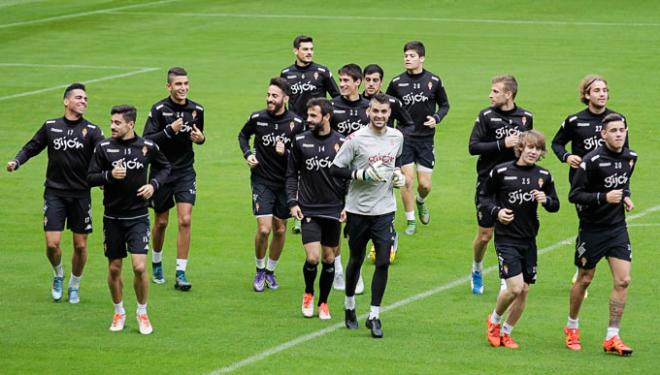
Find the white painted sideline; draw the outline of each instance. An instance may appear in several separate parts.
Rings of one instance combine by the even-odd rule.
[[[252,364],[258,362],[271,356],[303,343],[336,331],[344,326],[343,322],[332,325],[320,330],[301,336],[268,349],[227,366],[214,370],[208,374],[212,375],[229,373]],[[414,295],[384,307],[379,311],[386,312],[432,296],[439,293],[469,282],[471,276],[465,276],[423,292]],[[539,255],[548,253],[563,246],[573,244],[574,242],[574,236],[555,243],[538,251]],[[660,204],[638,213],[629,215],[627,221],[634,220],[660,210]],[[483,273],[487,274],[497,270],[497,266],[492,266],[484,269]],[[364,314],[357,317],[360,321],[366,319],[368,314]]]
[[[0,29],[9,28],[19,26],[29,25],[67,19],[75,18],[92,15],[106,13],[112,11],[122,10],[164,4],[174,2],[180,0],[163,0],[140,4],[136,4],[112,8],[101,9],[99,10],[75,13],[38,19],[26,21],[23,21],[5,24],[0,24]]]
[[[135,71],[112,75],[89,80],[82,81],[80,82],[86,84],[100,82],[120,78],[126,77],[158,70],[158,68],[144,68]],[[3,101],[15,98],[23,97],[57,90],[66,88],[70,83],[65,84],[42,89],[26,92],[4,96],[0,97],[0,101]]]
[[[91,69],[98,69],[102,70],[106,69],[113,70],[124,70],[147,69],[151,69],[147,67],[127,66],[118,66],[96,65],[65,64],[44,64],[22,63],[0,63],[0,67],[16,67],[39,68],[57,68],[68,69],[72,68]]]
[[[498,24],[533,25],[570,26],[639,27],[660,27],[660,23],[632,23],[610,22],[554,21],[531,20],[495,19],[428,17],[390,16],[349,16],[331,15],[273,14],[243,13],[205,13],[177,12],[176,17],[216,17],[239,18],[286,19],[310,19],[333,20],[360,21],[395,21],[428,22],[467,23]],[[163,12],[124,12],[117,10],[105,12],[110,14],[133,15],[145,15],[154,16],[161,15],[165,16],[171,14]]]

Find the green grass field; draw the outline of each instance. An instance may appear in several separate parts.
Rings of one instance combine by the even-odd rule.
[[[654,351],[658,348],[657,247],[660,200],[654,167],[660,163],[657,92],[660,82],[660,5],[653,1],[561,1],[551,2],[366,1],[362,2],[262,1],[58,1],[0,0],[0,104],[3,108],[0,160],[10,160],[46,119],[61,116],[62,87],[74,81],[88,82],[89,110],[86,117],[109,133],[109,108],[126,102],[138,106],[139,134],[151,104],[166,96],[164,75],[170,66],[181,65],[190,72],[191,97],[206,108],[206,145],[196,148],[199,198],[193,213],[193,242],[188,274],[194,288],[189,294],[173,290],[176,227],[168,229],[165,251],[167,285],[150,286],[149,311],[155,331],[150,337],[140,336],[132,312],[135,306],[130,269],[124,271],[127,330],[114,334],[108,331],[113,310],[106,282],[107,264],[102,252],[101,191],[93,191],[95,232],[89,237],[89,259],[82,283],[81,304],[53,303],[48,289],[53,275],[45,256],[41,211],[46,159],[45,151],[13,174],[0,173],[0,373],[203,373],[230,371],[237,373],[510,373],[654,373],[659,365]],[[303,320],[300,311],[303,253],[299,236],[289,236],[278,270],[281,289],[258,294],[251,289],[254,266],[253,240],[255,225],[250,206],[249,173],[238,147],[237,134],[250,112],[264,108],[267,81],[293,62],[291,39],[302,33],[315,37],[316,61],[336,71],[344,63],[379,63],[386,72],[385,82],[402,71],[402,46],[407,40],[420,39],[427,45],[427,69],[442,76],[452,108],[436,135],[437,164],[430,204],[432,222],[413,237],[401,237],[399,258],[391,270],[383,307],[395,307],[381,314],[385,339],[372,340],[366,328],[350,332],[343,328],[343,295],[334,291],[330,296],[331,321]],[[634,253],[632,282],[621,335],[636,352],[626,359],[605,355],[600,347],[606,330],[611,275],[603,262],[581,312],[582,352],[564,349],[562,328],[566,319],[577,221],[574,208],[568,202],[567,167],[550,154],[541,164],[554,174],[563,206],[558,214],[541,213],[539,280],[531,290],[527,309],[513,334],[522,347],[517,351],[490,348],[485,339],[485,318],[494,306],[498,285],[497,272],[489,268],[484,296],[471,296],[467,277],[471,262],[471,244],[476,228],[473,201],[476,159],[468,155],[467,142],[476,114],[486,106],[492,75],[514,73],[520,84],[517,103],[535,113],[535,127],[551,138],[565,116],[583,109],[576,92],[579,79],[593,71],[608,77],[611,93],[610,107],[628,115],[632,147],[640,156],[632,186],[637,211],[629,221]],[[63,244],[67,283],[70,269],[71,236],[66,232]],[[369,295],[358,297],[358,314],[368,312]],[[491,244],[485,266],[497,264]],[[400,211],[396,223],[402,232],[405,219]],[[363,269],[369,282],[373,267]]]

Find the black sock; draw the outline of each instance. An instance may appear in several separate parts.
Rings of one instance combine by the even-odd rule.
[[[322,271],[319,282],[320,292],[318,303],[319,305],[322,303],[326,303],[333,284],[335,272],[334,263],[335,262],[328,264],[324,262],[322,264]]]
[[[256,271],[258,272],[262,272],[266,269],[264,268],[260,268],[256,267]]]
[[[314,294],[314,282],[316,278],[317,272],[317,264],[312,264],[306,261],[305,262],[303,268],[303,273],[305,281],[305,293],[309,293]]]

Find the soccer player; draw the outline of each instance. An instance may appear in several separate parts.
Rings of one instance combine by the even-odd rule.
[[[369,100],[378,93],[381,93],[381,88],[383,83],[384,71],[378,64],[369,64],[363,69],[364,89],[362,96]],[[389,95],[387,95],[390,105],[392,113],[388,122],[388,126],[394,126],[394,120],[398,121],[400,128],[405,128],[409,126],[413,126],[414,122],[408,112],[403,106],[402,101]]]
[[[125,324],[126,314],[123,304],[123,291],[122,268],[123,260],[130,252],[134,279],[133,285],[137,298],[137,317],[139,332],[146,335],[153,331],[147,312],[147,304],[149,280],[147,268],[147,255],[149,247],[149,227],[148,200],[154,192],[165,184],[170,170],[170,164],[154,142],[138,137],[135,132],[136,109],[128,105],[112,106],[111,113],[111,138],[101,142],[97,145],[88,171],[87,180],[90,186],[103,186],[104,202],[104,252],[108,260],[108,283],[115,310],[110,330],[114,332],[123,330]],[[147,180],[147,170],[151,168],[158,171]]]
[[[347,228],[350,256],[346,272],[345,323],[348,329],[358,329],[356,313],[355,289],[360,271],[365,255],[367,242],[371,240],[375,247],[376,255],[375,269],[371,286],[371,309],[366,324],[374,338],[381,338],[383,334],[379,315],[380,307],[387,282],[390,250],[395,237],[395,232],[393,227],[396,204],[393,187],[401,188],[405,183],[405,178],[399,169],[399,160],[403,147],[403,136],[400,131],[387,126],[391,112],[389,99],[384,94],[377,94],[371,99],[369,111],[370,125],[350,135],[334,159],[330,172],[335,176],[351,180],[345,204],[347,219]]]
[[[600,134],[604,145],[584,155],[572,181],[568,200],[576,205],[579,219],[579,231],[576,241],[575,264],[579,270],[577,280],[571,288],[569,316],[564,332],[566,346],[573,350],[581,350],[581,344],[579,334],[578,317],[583,297],[595,274],[597,264],[603,257],[607,258],[613,278],[613,286],[609,302],[609,323],[603,347],[605,351],[624,356],[632,354],[632,349],[624,344],[619,335],[619,327],[626,302],[630,276],[632,252],[626,225],[625,211],[630,211],[635,207],[631,198],[630,181],[637,159],[637,154],[625,146],[627,131],[624,117],[613,112],[603,118]]]
[[[492,169],[480,192],[480,198],[485,212],[495,220],[495,247],[499,261],[500,278],[506,281],[506,289],[499,293],[494,311],[487,318],[487,340],[494,347],[502,346],[516,350],[519,346],[511,336],[512,330],[524,311],[530,285],[536,282],[537,258],[536,236],[539,228],[538,211],[539,203],[549,212],[558,212],[560,204],[556,194],[553,180],[549,172],[535,164],[546,152],[545,137],[539,132],[532,130],[520,134],[515,150],[517,160],[499,164]],[[503,316],[508,308],[510,313],[502,325]]]
[[[594,74],[589,74],[579,84],[580,101],[588,107],[575,114],[567,116],[552,141],[552,149],[561,162],[569,164],[569,182],[571,182],[585,154],[594,150],[603,144],[600,133],[602,129],[602,122],[604,117],[615,112],[607,107],[609,96],[608,84],[604,77]],[[574,285],[579,272],[579,267],[571,280]],[[566,148],[567,143],[571,143],[571,153]],[[624,147],[628,147],[628,137]]]
[[[341,95],[334,98],[331,102],[333,109],[330,121],[331,128],[335,130],[344,136],[346,136],[368,125],[369,121],[367,110],[369,106],[369,100],[362,98],[358,91],[362,81],[362,72],[360,67],[355,64],[347,64],[338,70]],[[335,271],[334,288],[340,290],[345,290],[345,280],[341,258],[341,246],[337,246],[335,253]],[[364,282],[361,272],[356,289],[356,294],[362,294],[364,291]]]
[[[274,272],[284,246],[287,220],[290,216],[286,195],[285,180],[288,153],[295,136],[304,130],[304,124],[302,119],[287,109],[286,105],[289,99],[290,87],[285,79],[278,77],[270,80],[267,93],[267,109],[252,113],[238,135],[239,145],[251,171],[252,199],[253,213],[257,221],[257,229],[255,239],[256,272],[253,283],[254,291],[263,292],[266,284],[271,290],[280,287]],[[254,135],[254,152],[250,147],[249,140]],[[266,251],[269,247],[268,259],[266,264]],[[272,237],[269,245],[268,240],[272,231]]]
[[[143,136],[158,144],[163,153],[169,160],[172,170],[165,185],[156,191],[152,199],[152,203],[155,213],[153,229],[153,251],[152,255],[153,281],[158,284],[165,283],[162,264],[165,235],[169,220],[169,210],[176,206],[178,227],[175,281],[174,288],[183,291],[189,291],[192,286],[186,275],[191,239],[191,221],[192,209],[196,199],[196,173],[194,167],[194,157],[193,144],[201,145],[205,142],[204,127],[204,107],[188,98],[189,88],[188,73],[181,67],[172,67],[167,74],[167,88],[169,96],[153,105],[145,125]]]
[[[335,268],[334,262],[335,252],[340,242],[341,223],[346,186],[345,182],[330,175],[330,167],[345,138],[329,126],[333,108],[330,102],[323,98],[313,98],[308,103],[307,126],[311,129],[296,136],[289,155],[286,176],[286,185],[288,205],[292,216],[302,221],[302,240],[306,255],[303,271],[305,286],[302,305],[302,312],[305,317],[312,317],[314,313],[314,282],[316,278],[319,260],[323,254],[321,275],[319,281],[318,315],[321,320],[331,319],[327,301],[333,283]]]
[[[438,76],[424,69],[425,55],[425,48],[422,42],[412,41],[404,44],[404,64],[407,71],[392,79],[386,92],[402,101],[405,109],[409,112],[414,122],[413,126],[404,126],[399,122],[398,127],[404,135],[404,146],[401,169],[406,178],[406,186],[400,190],[407,220],[406,234],[411,235],[416,234],[415,206],[416,202],[420,222],[425,225],[430,222],[430,215],[425,201],[431,190],[431,180],[433,168],[435,163],[434,146],[435,127],[439,124],[449,111],[449,105],[446,93],[441,80]],[[414,167],[416,165],[418,186],[416,198],[412,191]]]
[[[44,196],[44,226],[46,245],[46,253],[54,272],[51,294],[54,301],[60,301],[63,295],[64,272],[61,260],[62,252],[60,246],[62,234],[65,226],[71,230],[73,235],[73,250],[71,275],[68,286],[68,303],[77,304],[80,300],[79,293],[80,281],[87,258],[87,237],[92,231],[91,199],[89,186],[86,180],[87,170],[96,144],[104,138],[100,128],[86,120],[83,116],[87,109],[87,97],[85,85],[75,82],[65,89],[63,98],[64,110],[63,117],[45,121],[30,141],[23,146],[14,159],[8,162],[6,168],[8,172],[13,172],[43,150],[48,148],[48,160]]]
[[[280,76],[287,80],[291,88],[289,104],[289,110],[304,119],[307,117],[307,103],[310,99],[320,97],[325,98],[327,93],[332,98],[339,96],[340,92],[332,76],[331,72],[327,67],[313,62],[314,52],[313,37],[302,35],[298,35],[293,41],[293,52],[296,60],[292,65],[282,70]],[[292,229],[293,233],[300,233],[300,222],[294,218],[294,225]]]
[[[532,129],[533,125],[533,118],[531,113],[516,105],[515,101],[518,85],[515,77],[508,75],[503,75],[492,78],[489,98],[491,106],[480,112],[473,127],[469,142],[469,154],[479,156],[477,163],[477,179],[475,197],[475,202],[477,213],[478,230],[472,244],[473,250],[473,262],[471,276],[471,292],[478,295],[483,294],[483,259],[489,242],[493,235],[495,220],[480,204],[478,197],[479,191],[494,166],[498,164],[516,159],[515,151],[520,133]]]

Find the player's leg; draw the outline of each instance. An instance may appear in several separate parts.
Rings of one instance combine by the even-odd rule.
[[[620,322],[624,311],[627,298],[628,288],[631,280],[630,273],[632,263],[628,260],[621,259],[610,256],[608,260],[612,274],[613,282],[613,287],[609,302],[609,321],[606,338],[603,345],[605,351],[612,352],[622,355],[631,355],[633,350],[621,341],[619,333]]]
[[[53,269],[54,276],[51,289],[51,293],[53,300],[60,301],[62,297],[63,293],[64,269],[61,261],[62,253],[60,246],[62,233],[61,231],[45,231],[46,249],[46,255]]]
[[[426,203],[426,199],[430,193],[432,185],[432,174],[435,163],[434,146],[433,140],[429,141],[415,142],[415,159],[417,174],[417,182],[418,182],[416,198],[415,200],[420,221],[424,225],[428,224],[430,220],[430,214]]]
[[[108,258],[108,276],[107,280],[114,307],[114,312],[112,322],[109,329],[112,331],[119,331],[123,330],[125,324],[126,314],[123,304],[123,283],[121,275],[122,273],[122,264],[123,260],[122,258],[116,259],[112,259]]]
[[[333,285],[334,289],[344,291],[345,289],[345,278],[341,255],[341,242],[335,247],[334,254],[334,276]]]
[[[163,252],[162,252],[164,244],[166,230],[169,220],[169,209],[162,212],[155,211],[154,218],[154,222],[151,234],[152,234],[152,244],[153,248],[152,255],[152,260],[153,282],[157,284],[161,284],[165,283],[162,261],[163,257]]]
[[[72,272],[68,287],[69,302],[74,304],[79,302],[79,295],[80,281],[87,259],[87,239],[88,235],[85,233],[73,233],[73,244],[74,250],[72,258]]]
[[[345,311],[345,323],[348,329],[357,329],[358,325],[355,311],[356,307],[355,294],[355,288],[359,277],[360,269],[364,260],[366,250],[366,246],[369,240],[370,222],[370,218],[362,215],[347,213],[347,221],[346,226],[348,237],[349,253],[350,251],[349,261],[346,268]]]
[[[318,270],[318,265],[321,255],[321,228],[318,222],[313,218],[305,218],[302,223],[301,230],[301,235],[306,257],[302,270],[305,283],[305,291],[303,295],[303,299],[301,309],[304,317],[312,318],[314,314],[314,285]]]
[[[147,268],[147,255],[149,247],[149,222],[148,218],[139,219],[124,222],[128,248],[131,254],[132,268],[134,277],[133,284],[137,302],[136,317],[138,324],[140,334],[150,334],[153,330],[152,326],[148,317],[147,308],[149,278]]]
[[[275,272],[276,267],[284,247],[286,237],[287,223],[287,219],[291,217],[290,211],[288,207],[286,193],[284,187],[274,191],[275,199],[273,210],[273,217],[272,236],[269,248],[269,254],[266,266],[266,285],[271,289],[278,289],[279,286]]]
[[[269,236],[272,228],[273,219],[272,215],[258,216],[256,217],[257,227],[255,238],[255,251],[256,271],[253,283],[253,287],[255,291],[260,292],[264,291],[265,282],[266,254]]]
[[[379,313],[382,300],[387,284],[390,259],[390,252],[395,235],[394,228],[394,213],[374,217],[370,232],[370,236],[375,248],[376,255],[375,268],[372,281],[371,290],[371,300],[370,313],[366,323],[367,327],[371,330],[372,337],[380,339],[383,335]]]
[[[471,275],[471,285],[472,293],[479,295],[483,294],[483,260],[489,243],[492,238],[494,230],[494,227],[483,227],[479,224],[477,233],[473,241],[473,261]]]
[[[176,202],[178,226],[177,241],[176,277],[175,286],[178,290],[187,291],[191,289],[191,283],[187,280],[186,271],[190,249],[191,237],[191,219],[193,204],[186,202]]]
[[[331,318],[328,305],[328,297],[331,290],[335,272],[334,263],[334,258],[335,250],[339,245],[341,233],[341,225],[337,220],[329,219],[320,219],[321,227],[322,268],[319,283],[319,299],[318,303],[319,309],[319,318],[323,320],[327,320]]]
[[[414,176],[414,163],[410,162],[411,163],[402,165],[401,170],[405,177],[405,185],[400,189],[401,193],[401,198],[404,207],[406,218],[406,225],[405,234],[412,235],[416,233],[415,203],[415,196],[413,192]]]

